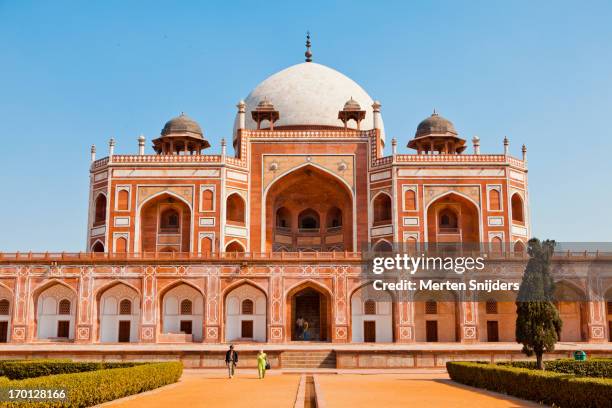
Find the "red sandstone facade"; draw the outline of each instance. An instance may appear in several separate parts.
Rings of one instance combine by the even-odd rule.
[[[416,251],[426,246],[447,249],[459,243],[490,254],[487,268],[503,270],[506,281],[520,281],[525,262],[524,249],[531,230],[525,146],[519,159],[509,155],[507,139],[502,154],[481,154],[477,137],[470,153],[452,123],[435,113],[421,123],[408,145],[415,152],[398,155],[396,141],[392,140],[392,155],[384,156],[385,137],[379,102],[372,102],[358,85],[330,69],[308,62],[287,69],[263,82],[238,108],[234,133],[234,155],[229,155],[223,143],[220,156],[201,153],[209,145],[199,125],[184,115],[169,121],[153,143],[156,154],[144,154],[144,138],[139,139],[139,155],[114,154],[115,142],[111,140],[109,156],[95,161],[95,148],[92,154],[87,254],[0,254],[0,340],[12,343],[62,342],[89,343],[217,343],[241,341],[276,343],[300,342],[294,320],[303,314],[312,322],[312,340],[336,343],[387,342],[514,342],[514,293],[506,293],[502,301],[489,301],[473,293],[450,293],[451,298],[439,299],[428,293],[392,294],[374,305],[362,296],[363,253],[368,245],[377,251],[397,250]],[[559,290],[576,294],[577,301],[558,304],[565,323],[561,341],[606,342],[610,335],[608,300],[612,300],[612,278],[608,277],[610,258],[602,254],[563,254],[554,258]],[[336,92],[330,97],[324,84],[313,96],[300,78],[319,78]]]

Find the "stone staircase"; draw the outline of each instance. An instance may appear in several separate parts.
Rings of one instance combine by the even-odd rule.
[[[281,354],[281,368],[294,369],[302,369],[325,368],[336,369],[336,353],[333,351],[318,351],[314,350],[312,351],[286,351]]]

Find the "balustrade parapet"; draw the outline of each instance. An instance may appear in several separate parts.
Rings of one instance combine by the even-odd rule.
[[[395,256],[391,253],[378,253],[339,251],[322,252],[302,251],[298,252],[248,252],[244,253],[232,252],[191,253],[185,252],[173,252],[163,253],[157,252],[121,253],[71,252],[0,252],[0,264],[25,263],[82,262],[86,263],[125,262],[207,262],[268,262],[297,260],[298,261],[321,261],[328,260],[352,262],[364,262],[375,256]],[[492,251],[464,251],[459,254],[442,252],[438,253],[427,252],[426,256],[483,256],[485,253],[488,260],[528,260],[528,255],[519,252],[490,250]],[[590,251],[557,251],[552,258],[557,261],[584,261],[603,260],[612,261],[612,252]]]

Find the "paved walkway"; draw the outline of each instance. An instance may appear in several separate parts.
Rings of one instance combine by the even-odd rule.
[[[319,375],[318,380],[327,408],[349,407],[353,408],[392,407],[438,407],[471,408],[484,407],[488,408],[517,407],[542,407],[541,405],[498,394],[475,389],[452,382],[446,373],[387,374],[365,375],[350,374],[342,375]]]
[[[540,405],[501,395],[463,386],[450,381],[447,374],[438,370],[414,370],[410,372],[402,371],[392,375],[373,370],[366,374],[343,373],[339,374],[316,374],[326,408],[395,407],[463,407],[470,408],[485,407],[489,408],[530,407],[541,407]],[[149,408],[185,407],[190,408],[202,407],[211,408],[223,407],[242,408],[272,407],[285,408],[293,408],[299,383],[301,376],[296,374],[283,374],[277,370],[270,370],[264,380],[258,380],[255,370],[241,370],[238,376],[231,380],[227,379],[225,371],[217,370],[185,370],[180,382],[160,389],[108,403],[103,405],[110,407]]]
[[[284,375],[270,371],[264,380],[259,380],[255,370],[244,370],[232,379],[227,379],[227,371],[186,370],[183,376],[179,382],[153,391],[104,404],[109,407],[144,408],[194,408],[201,407],[206,408],[227,407],[238,408],[243,407],[247,408],[293,407],[300,379],[300,375]]]

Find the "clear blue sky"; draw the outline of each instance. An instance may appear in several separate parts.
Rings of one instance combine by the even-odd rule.
[[[199,121],[212,144],[211,153],[218,152],[221,137],[230,138],[236,102],[270,74],[303,60],[305,30],[312,31],[314,60],[343,72],[362,85],[371,96],[382,101],[387,134],[398,139],[403,152],[419,121],[436,109],[453,121],[465,139],[480,135],[483,153],[501,153],[504,134],[510,138],[512,154],[519,156],[522,142],[528,146],[531,210],[535,236],[563,241],[611,241],[612,219],[608,214],[612,200],[612,3],[608,1],[512,1],[290,2],[256,1],[202,2],[106,1],[92,2],[0,0],[0,130],[1,150],[0,251],[30,250],[83,251],[86,231],[89,147],[96,143],[100,157],[106,155],[109,136],[117,139],[117,153],[136,153],[138,135],[157,136],[165,121],[183,111]]]

